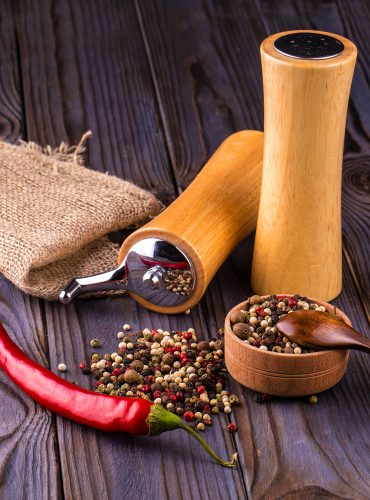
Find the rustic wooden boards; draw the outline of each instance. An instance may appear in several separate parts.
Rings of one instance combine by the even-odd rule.
[[[164,0],[90,1],[1,1],[0,128],[10,140],[22,137],[53,146],[65,139],[75,143],[87,128],[95,133],[89,148],[89,163],[92,167],[131,179],[145,187],[155,190],[167,202],[187,185],[222,139],[234,131],[243,128],[262,128],[262,90],[258,46],[267,33],[291,28],[308,27],[336,31],[356,40],[360,54],[352,92],[347,132],[343,206],[345,255],[343,292],[335,303],[347,312],[357,329],[369,332],[364,306],[368,306],[368,201],[369,73],[370,69],[365,32],[370,13],[366,2],[304,2],[282,0],[278,8],[268,1],[216,0],[196,1]],[[250,392],[231,381],[231,387],[243,400],[235,415],[240,431],[233,437],[226,432],[226,418],[221,416],[205,435],[221,456],[229,456],[236,445],[240,453],[240,466],[232,472],[213,464],[189,438],[179,432],[152,439],[112,436],[86,429],[50,414],[36,406],[1,375],[2,405],[0,412],[0,496],[19,498],[113,498],[134,495],[139,498],[311,498],[323,497],[364,499],[370,496],[367,476],[369,468],[368,455],[369,361],[364,354],[352,352],[346,377],[337,387],[319,397],[319,406],[312,407],[300,400],[271,402],[258,406]],[[166,317],[144,310],[129,298],[82,300],[67,307],[26,297],[3,279],[1,283],[1,319],[28,354],[54,370],[61,360],[70,368],[66,375],[88,388],[89,382],[75,366],[90,354],[89,340],[98,335],[107,351],[118,345],[114,334],[126,321],[136,328],[155,325],[173,329],[193,326],[207,338],[215,336],[227,310],[249,294],[249,269],[253,238],[249,238],[233,255],[216,276],[202,302],[188,316]]]

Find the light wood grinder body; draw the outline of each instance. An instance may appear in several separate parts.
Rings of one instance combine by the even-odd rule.
[[[261,46],[264,92],[264,114],[265,132],[262,186],[252,269],[252,288],[257,294],[264,295],[281,291],[315,297],[327,301],[337,296],[341,289],[342,275],[341,218],[341,183],[344,135],[348,100],[357,52],[353,43],[342,37],[321,32],[292,31],[273,35],[266,39]]]

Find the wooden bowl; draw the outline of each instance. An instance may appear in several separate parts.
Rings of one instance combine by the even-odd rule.
[[[230,316],[233,311],[247,308],[246,301],[233,308],[225,318],[225,362],[230,375],[243,385],[255,391],[276,396],[293,397],[317,394],[330,388],[340,381],[345,372],[349,354],[348,350],[331,350],[302,354],[286,354],[260,350],[242,341],[232,331],[230,320]],[[310,298],[308,299],[325,307],[327,311],[340,316],[347,324],[351,325],[349,318],[339,309],[323,301]],[[280,294],[289,297],[293,295]]]

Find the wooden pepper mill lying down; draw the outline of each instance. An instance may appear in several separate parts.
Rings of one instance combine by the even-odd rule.
[[[241,131],[230,136],[224,141],[191,184],[171,205],[152,221],[130,235],[124,242],[120,250],[117,269],[98,275],[74,279],[60,295],[61,302],[68,303],[80,294],[117,289],[126,290],[140,303],[149,309],[167,314],[183,312],[198,303],[215,273],[238,243],[256,228],[262,170],[263,133],[256,131]]]

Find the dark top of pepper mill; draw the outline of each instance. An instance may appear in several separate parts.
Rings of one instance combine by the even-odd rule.
[[[292,58],[305,59],[326,59],[335,57],[342,53],[344,49],[343,43],[339,40],[331,36],[313,32],[297,32],[285,35],[275,40],[274,45],[276,50],[282,54]]]

